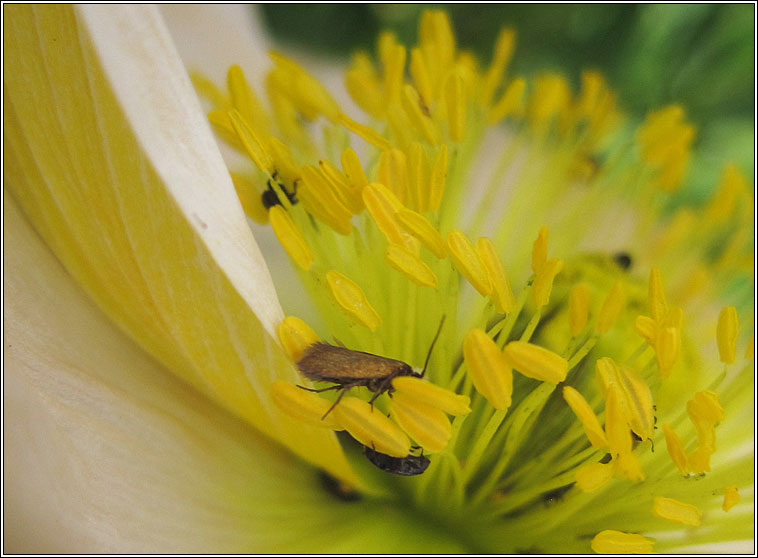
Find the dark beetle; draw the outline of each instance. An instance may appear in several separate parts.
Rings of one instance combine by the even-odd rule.
[[[276,171],[267,182],[267,189],[261,194],[261,200],[263,205],[267,210],[276,205],[282,205],[282,204],[272,183],[272,179],[275,180],[280,189],[284,193],[291,204],[294,205],[297,203],[297,180],[293,184],[293,192],[288,191],[282,183],[278,181]]]
[[[300,372],[308,379],[318,382],[330,382],[335,384],[326,388],[316,389],[297,386],[302,389],[318,393],[331,390],[342,390],[338,397],[322,418],[328,415],[350,388],[364,386],[374,393],[371,404],[384,392],[392,393],[392,379],[401,376],[408,376],[423,378],[432,350],[444,323],[444,315],[429,350],[422,372],[414,372],[411,366],[401,361],[319,342],[312,345],[306,349],[302,357],[296,364]]]
[[[410,455],[403,458],[394,457],[380,453],[371,448],[364,446],[364,454],[370,462],[383,471],[393,474],[404,476],[414,476],[422,474],[427,468],[430,463],[429,459],[422,454],[418,456]]]

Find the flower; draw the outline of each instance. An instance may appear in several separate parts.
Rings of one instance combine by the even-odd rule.
[[[12,319],[12,417],[27,416],[31,437],[13,429],[15,527],[40,508],[59,526],[62,517],[51,509],[53,474],[68,473],[63,500],[67,538],[82,549],[173,549],[445,551],[639,552],[750,538],[752,441],[741,424],[751,411],[752,353],[733,365],[747,306],[743,287],[730,285],[734,306],[720,303],[726,283],[748,277],[752,195],[736,168],[728,167],[719,191],[705,209],[662,210],[685,176],[694,130],[677,106],[652,113],[634,135],[623,129],[613,93],[596,73],[586,73],[577,97],[560,74],[541,76],[532,83],[506,75],[514,34],[503,31],[488,69],[457,49],[444,12],[428,12],[421,21],[419,46],[409,53],[387,33],[379,41],[380,68],[359,54],[347,74],[347,88],[373,124],[345,115],[326,89],[291,60],[277,54],[267,84],[273,115],[263,111],[238,67],[229,70],[230,97],[196,78],[217,104],[210,121],[254,162],[229,180],[156,12],[146,8],[10,6],[6,14],[5,132],[9,206]],[[321,338],[336,337],[353,348],[420,364],[438,330],[439,346],[430,352],[428,379],[395,378],[392,402],[383,394],[370,409],[357,388],[335,406],[327,428],[300,419],[330,403],[294,388],[278,399],[276,388],[304,381],[295,371],[316,335],[300,320],[284,319],[266,269],[243,217],[242,207],[250,217],[269,221],[319,311]],[[350,437],[400,458],[414,440],[432,456],[428,472],[399,482],[371,466]],[[23,222],[17,203],[68,272],[114,323],[152,356],[147,358],[96,311]],[[349,492],[319,490],[316,471],[252,432],[249,425],[350,486]],[[62,432],[54,447],[37,448],[51,430]],[[56,459],[46,472],[28,455]],[[160,498],[145,497],[143,486],[161,486]],[[190,384],[193,390],[162,374],[162,366]],[[56,544],[53,530],[37,545]],[[341,445],[331,431],[346,429]],[[412,80],[404,80],[406,54]]]

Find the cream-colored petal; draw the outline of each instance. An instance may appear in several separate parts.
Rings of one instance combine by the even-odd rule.
[[[269,399],[269,387],[275,379],[297,381],[298,375],[275,340],[275,328],[283,317],[268,271],[254,240],[188,78],[156,9],[148,6],[45,6],[13,5],[4,10],[4,103],[5,177],[14,197],[57,257],[111,319],[168,368],[236,414],[306,458],[347,479],[352,475],[332,433],[307,431],[277,411]]]
[[[323,488],[319,472],[216,405],[171,374],[110,322],[63,269],[21,216],[12,199],[5,199],[3,428],[4,442],[3,552],[13,553],[358,553],[368,551],[380,553],[463,552],[463,548],[447,538],[434,535],[429,527],[415,525],[410,513],[366,500],[356,503],[343,502]]]

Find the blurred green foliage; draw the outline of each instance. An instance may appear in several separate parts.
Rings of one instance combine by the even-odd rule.
[[[495,36],[501,27],[514,27],[518,34],[518,46],[509,73],[529,76],[547,69],[560,69],[576,84],[583,69],[599,69],[618,92],[623,108],[642,117],[646,111],[674,102],[682,104],[698,128],[697,153],[689,180],[689,196],[700,197],[714,186],[727,159],[734,162],[751,178],[754,164],[754,4],[551,4],[449,4],[442,6],[450,13],[460,48],[473,50],[484,64],[489,61]],[[404,44],[415,43],[419,14],[431,5],[399,4],[267,4],[260,7],[266,23],[276,39],[331,56],[345,58],[356,49],[373,50],[379,30],[392,29]]]

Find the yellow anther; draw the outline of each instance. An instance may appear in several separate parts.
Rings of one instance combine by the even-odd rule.
[[[657,331],[655,347],[657,360],[660,374],[664,378],[668,377],[679,355],[681,344],[681,332],[678,328],[668,327]]]
[[[691,416],[695,416],[700,420],[715,424],[724,420],[725,415],[722,407],[719,402],[717,393],[710,390],[706,390],[695,393],[694,397],[688,404],[688,410],[691,414]]]
[[[512,29],[501,29],[496,40],[492,61],[484,77],[481,87],[481,104],[485,107],[489,106],[504,76],[506,68],[512,56],[514,50],[516,34]]]
[[[585,285],[581,284],[576,284],[570,290],[568,302],[569,308],[569,323],[572,336],[576,336],[583,331],[588,320],[589,312],[589,294]]]
[[[644,481],[645,476],[640,463],[636,456],[630,452],[626,452],[618,455],[614,460],[615,467],[617,473],[631,481],[636,482]]]
[[[397,393],[391,400],[389,406],[390,415],[406,433],[428,453],[436,453],[445,449],[451,437],[451,424],[445,413],[434,407],[421,402],[402,393]]]
[[[244,153],[246,150],[232,124],[228,111],[216,110],[211,110],[207,115],[209,123],[212,125],[215,133],[229,145],[238,151]]]
[[[405,247],[417,255],[419,244],[399,223],[395,216],[404,207],[395,195],[383,185],[378,183],[371,183],[363,189],[362,198],[366,208],[379,229],[390,244],[396,244]]]
[[[646,341],[652,345],[654,344],[657,330],[655,321],[648,316],[640,315],[635,319],[635,331]]]
[[[575,389],[569,386],[564,386],[563,391],[563,397],[581,423],[588,438],[592,446],[602,449],[608,446],[605,434],[594,412],[582,395]]]
[[[593,463],[588,465],[583,466],[576,471],[575,477],[577,485],[582,492],[592,492],[604,486],[613,478],[614,472],[614,464]]]
[[[630,454],[632,449],[632,440],[623,401],[623,394],[620,387],[612,383],[608,388],[606,395],[605,416],[605,435],[614,457],[625,454]]]
[[[515,370],[528,377],[553,384],[557,384],[565,379],[568,372],[568,361],[559,355],[541,346],[521,341],[512,341],[506,345],[503,351],[507,361]]]
[[[482,296],[488,296],[492,291],[492,284],[483,264],[472,245],[462,232],[458,230],[452,230],[447,237],[447,246],[454,264],[456,268]]]
[[[533,243],[531,264],[531,268],[534,273],[538,274],[547,261],[548,231],[547,227],[544,226],[540,228],[537,239]]]
[[[736,308],[733,306],[726,306],[721,311],[718,319],[717,332],[717,341],[721,362],[727,364],[731,364],[735,361],[738,330],[738,320]]]
[[[460,395],[419,378],[407,376],[402,376],[393,379],[392,384],[393,388],[399,393],[436,408],[448,414],[455,416],[467,414],[471,412],[470,405],[470,399],[468,396]]]
[[[339,198],[328,182],[315,167],[306,164],[302,171],[302,183],[297,192],[310,212],[316,217],[327,224],[340,234],[347,235],[353,230],[350,220],[352,216],[351,212]]]
[[[695,474],[701,474],[710,472],[710,458],[715,451],[703,446],[698,446],[696,450],[688,455],[688,461],[691,472]]]
[[[407,53],[405,47],[396,43],[388,48],[385,56],[382,57],[384,68],[386,104],[390,105],[398,101],[403,85],[404,72]]]
[[[344,430],[335,417],[334,413],[330,413],[324,416],[332,405],[331,402],[312,393],[299,388],[292,384],[282,381],[275,381],[271,387],[271,397],[276,406],[287,415],[311,425],[324,427],[338,431]]]
[[[418,210],[424,210],[428,205],[430,177],[431,171],[423,146],[417,142],[413,142],[408,149],[408,188],[410,203],[412,207]]]
[[[408,174],[407,169],[407,159],[405,153],[397,149],[393,149],[382,152],[379,159],[378,176],[378,182],[389,188],[395,195],[402,204],[408,204],[409,198],[407,179]]]
[[[705,218],[707,222],[717,224],[726,221],[731,215],[738,201],[739,196],[749,190],[744,179],[734,165],[730,164],[724,170],[717,193],[712,197],[706,209]]]
[[[567,109],[570,98],[569,86],[565,78],[557,74],[546,74],[536,78],[534,82],[534,91],[529,101],[529,117],[535,131],[539,133],[545,132],[551,122],[556,115],[563,115]]]
[[[272,71],[265,77],[265,84],[268,98],[277,126],[281,133],[283,138],[294,145],[308,149],[312,148],[311,140],[302,122],[302,117],[292,101],[288,96],[288,90],[287,77],[276,71]]]
[[[259,134],[267,134],[269,128],[266,115],[260,103],[255,94],[248,84],[243,72],[239,66],[234,65],[229,68],[227,75],[227,85],[230,95],[232,105],[241,115],[246,122]]]
[[[413,127],[421,134],[425,141],[431,145],[437,145],[439,142],[439,135],[432,119],[423,112],[420,98],[417,91],[410,85],[406,84],[403,88],[401,96],[401,105]]]
[[[301,175],[301,169],[294,161],[288,147],[282,142],[276,138],[270,137],[268,141],[268,151],[273,161],[277,174],[278,178],[286,184],[293,184]]]
[[[563,260],[551,259],[542,265],[534,280],[532,287],[532,297],[534,302],[538,309],[546,305],[549,301],[555,276],[563,269]]]
[[[649,281],[649,301],[652,318],[657,322],[663,319],[667,312],[668,308],[661,272],[657,267],[651,270]]]
[[[499,410],[506,410],[510,407],[513,388],[513,377],[511,367],[493,340],[482,330],[474,329],[467,333],[463,341],[463,356],[470,376],[475,389],[486,398],[493,407]]]
[[[727,512],[739,502],[739,495],[737,486],[734,485],[726,486],[724,500],[722,506],[723,511]]]
[[[596,326],[596,333],[603,334],[610,330],[620,313],[623,309],[626,301],[626,296],[622,282],[618,281],[614,285],[605,300],[598,316],[598,320]]]
[[[448,15],[445,11],[437,10],[427,10],[422,15],[419,27],[419,43],[430,50],[435,63],[434,68],[438,71],[443,71],[452,62],[455,51],[455,37],[452,31],[452,27]]]
[[[678,329],[682,329],[684,315],[681,307],[675,306],[670,306],[666,314],[661,322],[661,327],[674,327]]]
[[[633,534],[612,530],[606,530],[597,534],[591,541],[591,547],[594,552],[598,554],[651,554],[655,541],[638,534]]]
[[[698,508],[692,505],[674,499],[662,497],[655,497],[654,499],[652,511],[655,516],[666,520],[692,526],[699,526],[702,514]]]
[[[421,286],[436,288],[438,280],[435,274],[417,255],[401,245],[393,244],[388,244],[385,253],[385,258],[391,267],[402,273],[413,282]]]
[[[350,184],[351,188],[359,192],[369,183],[364,172],[360,161],[356,153],[351,148],[347,148],[342,154],[341,161],[343,171]]]
[[[278,205],[272,207],[269,211],[269,216],[272,228],[274,233],[286,251],[298,266],[305,271],[309,270],[314,260],[313,255],[304,239],[284,208]]]
[[[410,441],[406,435],[398,426],[382,413],[375,409],[365,401],[352,397],[344,397],[332,412],[339,424],[364,446],[372,448],[378,452],[395,457],[407,457],[410,451]]]
[[[349,130],[371,145],[381,151],[384,151],[392,148],[392,144],[384,137],[371,128],[360,124],[354,121],[342,113],[339,117],[339,122]]]
[[[447,109],[447,113],[450,139],[454,142],[459,142],[463,141],[465,137],[466,121],[466,97],[463,83],[463,79],[459,73],[454,72],[449,77],[445,86],[445,102]]]
[[[439,260],[446,256],[447,250],[443,239],[437,230],[423,215],[407,209],[402,209],[394,216],[404,229],[420,241],[422,245],[433,253]]]
[[[332,294],[339,305],[358,323],[368,328],[373,332],[381,325],[382,321],[380,317],[368,301],[362,289],[355,283],[347,277],[336,271],[331,270],[325,275]]]
[[[340,114],[339,106],[320,82],[309,74],[293,61],[277,53],[270,52],[269,55],[278,70],[286,74],[289,97],[299,111],[307,120],[314,120],[320,113],[335,122]]]
[[[353,188],[344,174],[330,163],[324,160],[319,160],[319,167],[323,176],[331,186],[333,190],[353,214],[359,213],[364,208],[361,193],[362,189],[357,189]]]
[[[199,96],[208,100],[215,109],[219,109],[225,112],[233,108],[230,99],[217,87],[215,83],[203,75],[197,72],[190,71],[189,75],[193,85]]]
[[[654,413],[652,395],[649,387],[641,377],[635,373],[633,369],[625,365],[619,366],[611,359],[606,356],[597,360],[596,365],[596,376],[601,387],[601,392],[606,398],[610,388],[614,386],[619,389],[620,401],[626,421],[633,432],[643,439],[652,438],[654,430]]]
[[[386,107],[384,93],[378,79],[377,73],[369,57],[364,53],[358,53],[353,56],[351,65],[345,75],[345,87],[352,98],[361,109],[375,118],[381,118]]]
[[[492,291],[490,297],[497,312],[503,314],[512,312],[515,307],[515,299],[506,275],[492,243],[488,238],[482,237],[476,241],[476,251],[489,277],[492,287]]]
[[[251,180],[244,176],[236,173],[230,173],[234,187],[243,209],[247,216],[257,223],[264,224],[268,222],[268,213],[262,203],[260,194]]]
[[[305,350],[313,344],[319,341],[319,338],[313,330],[303,321],[297,317],[287,316],[277,328],[278,337],[283,347],[292,361],[296,362],[301,359]]]
[[[522,78],[516,78],[508,85],[500,99],[492,108],[488,116],[488,123],[494,124],[507,117],[513,115],[521,115],[523,111],[523,102],[526,85],[526,81]]]
[[[667,424],[662,425],[668,452],[673,462],[681,474],[685,476],[689,473],[688,459],[685,450],[684,445],[679,437],[673,429]]]
[[[427,209],[435,212],[439,210],[445,187],[448,164],[448,152],[447,145],[443,144],[440,148],[435,158],[432,168],[430,186],[429,205],[425,208],[421,208],[422,211]]]
[[[273,161],[267,152],[263,142],[260,139],[245,121],[238,111],[233,110],[228,113],[233,128],[248,155],[259,169],[268,175],[272,175],[274,171]]]
[[[594,111],[600,99],[602,93],[605,88],[604,78],[599,73],[592,71],[584,71],[581,76],[582,86],[580,97],[577,101],[577,118],[588,118]]]
[[[416,88],[422,100],[426,106],[430,106],[433,100],[433,89],[429,70],[425,59],[420,48],[412,48],[409,71]]]

